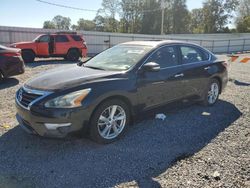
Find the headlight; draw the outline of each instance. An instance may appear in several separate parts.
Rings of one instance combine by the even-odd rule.
[[[45,107],[50,108],[68,108],[77,107],[81,106],[81,103],[84,99],[89,93],[92,90],[89,88],[87,89],[85,89],[74,92],[61,96],[55,98],[46,102],[45,105]]]

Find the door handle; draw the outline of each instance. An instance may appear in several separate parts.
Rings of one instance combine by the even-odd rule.
[[[205,67],[204,70],[208,70],[212,67],[209,66],[207,67]]]
[[[185,75],[182,73],[181,74],[177,74],[174,76],[175,78],[182,77]]]

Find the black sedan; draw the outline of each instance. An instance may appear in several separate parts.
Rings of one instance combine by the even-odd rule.
[[[21,74],[24,73],[24,65],[23,61],[21,57],[21,50],[19,49],[14,48],[10,48],[0,45],[0,80],[1,80],[8,77]]]
[[[129,42],[117,45],[103,52],[81,65],[71,65],[50,71],[30,80],[16,92],[17,119],[19,123],[27,132],[49,137],[63,137],[72,132],[79,131],[85,132],[95,141],[101,143],[109,143],[117,139],[124,134],[130,123],[133,116],[153,108],[186,98],[190,98],[208,106],[215,104],[219,95],[225,87],[228,80],[226,63],[217,59],[211,52],[197,45],[189,43],[177,41],[140,41],[136,42]]]

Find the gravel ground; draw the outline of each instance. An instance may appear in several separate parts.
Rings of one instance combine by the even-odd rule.
[[[129,130],[125,137],[114,143],[107,145],[98,145],[88,140],[76,136],[64,139],[48,139],[26,134],[18,125],[15,119],[14,95],[16,90],[28,79],[38,73],[60,65],[71,64],[67,62],[58,61],[37,62],[26,67],[26,73],[17,77],[8,79],[0,85],[0,187],[97,187],[233,187],[250,187],[250,128],[250,117],[249,113],[250,103],[250,64],[233,63],[230,69],[230,81],[227,88],[216,105],[208,108],[197,105],[182,104],[173,109],[159,109],[167,115],[166,121],[155,120],[153,111],[141,118]]]

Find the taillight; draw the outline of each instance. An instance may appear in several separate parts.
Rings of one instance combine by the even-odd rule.
[[[15,56],[21,56],[21,54],[17,52],[18,53],[7,52],[5,53],[1,53],[2,56],[12,57]]]
[[[88,48],[85,46],[87,45],[86,41],[83,40],[83,44],[84,48]]]

